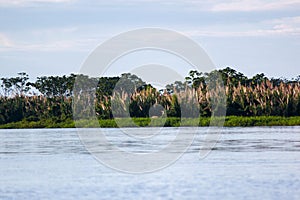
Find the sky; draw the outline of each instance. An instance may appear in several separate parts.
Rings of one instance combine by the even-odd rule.
[[[239,1],[233,0],[164,0],[112,0],[108,1],[76,0],[0,0],[0,77],[13,77],[19,72],[27,72],[33,80],[36,76],[51,75],[60,75],[74,73],[78,73],[83,63],[91,52],[103,42],[120,33],[144,27],[154,27],[173,30],[188,36],[199,44],[207,53],[217,68],[231,67],[250,77],[258,73],[264,73],[269,77],[281,77],[292,78],[300,75],[300,0],[243,0]],[[187,74],[191,67],[175,58],[170,58],[162,54],[158,56],[152,52],[145,52],[129,59],[118,60],[116,68],[106,73],[110,76],[117,75],[130,70],[130,66],[143,63],[133,61],[138,58],[143,58],[145,63],[150,62],[148,58],[153,58],[155,62],[167,63],[174,66],[180,74]],[[157,60],[159,57],[162,61]]]

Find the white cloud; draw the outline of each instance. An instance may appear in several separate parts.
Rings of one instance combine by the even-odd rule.
[[[295,35],[299,36],[300,34],[300,29],[294,30],[296,29],[284,28],[276,28],[272,29],[258,29],[254,30],[238,31],[209,31],[195,30],[183,32],[186,34],[190,36],[196,36],[215,37],[249,37],[268,36],[278,36]]]
[[[73,26],[75,27],[71,27],[55,28],[51,28],[37,29],[30,31],[31,34],[36,37],[41,37],[54,36],[58,36],[67,35],[67,36],[76,32],[77,30],[78,32],[78,27],[77,27]]]
[[[49,41],[37,43],[25,43],[19,42],[9,43],[9,45],[4,46],[0,48],[0,52],[14,51],[18,51],[35,52],[35,51],[42,52],[51,52],[70,51],[74,51],[78,52],[83,51],[90,51],[94,48],[94,44],[97,43],[97,39],[88,38],[87,39],[59,40],[53,41]],[[1,36],[0,38],[0,44],[1,42]]]
[[[288,17],[276,19],[270,20],[265,22],[268,22],[266,23],[277,24],[288,24],[294,26],[299,26],[300,24],[300,16],[296,16],[298,17]]]
[[[0,51],[30,51],[28,52],[37,51],[51,52],[68,51],[83,51],[88,52],[94,49],[98,43],[104,42],[103,39],[108,39],[120,31],[121,30],[112,30],[103,32],[102,30],[94,29],[92,27],[86,26],[82,27],[78,26],[79,27],[62,27],[34,30],[26,31],[16,35],[8,35],[0,32]],[[291,36],[300,37],[300,16],[296,17],[290,17],[274,19],[246,25],[242,24],[226,25],[219,25],[203,27],[196,29],[189,27],[184,27],[186,28],[181,32],[189,36],[216,37],[266,37],[271,36],[282,37]],[[181,30],[178,26],[176,30]]]
[[[73,1],[75,0],[0,0],[0,7],[18,6],[22,6],[31,5],[42,3],[68,3]]]
[[[274,1],[258,0],[244,0],[240,1],[234,0],[233,1],[229,1],[225,2],[217,3],[214,5],[212,5],[212,11],[217,11],[215,12],[224,11],[261,11],[274,10],[299,8],[300,4],[300,0],[278,0]]]
[[[296,16],[298,17],[288,17],[277,19],[266,21],[263,23],[269,24],[273,26],[273,30],[275,30],[279,32],[291,35],[300,35],[300,16]]]
[[[267,11],[271,10],[294,9],[300,9],[300,0],[205,0],[164,0],[166,1],[158,0],[109,0],[111,1],[103,0],[97,0],[99,1],[91,0],[0,0],[0,7],[20,7],[41,5],[45,4],[66,3],[75,3],[81,6],[89,7],[90,6],[120,7],[125,6],[139,6],[146,7],[149,5],[170,9],[174,8],[187,9],[201,10],[217,12],[225,12],[248,11]]]
[[[227,12],[236,11],[266,11],[271,10],[294,9],[300,9],[300,0],[167,0],[163,1],[159,0],[113,0],[109,1],[97,1],[98,3],[112,5],[128,4],[135,5],[142,5],[146,3],[156,4],[158,6],[176,6],[182,8],[186,8],[200,10],[213,11],[217,12],[222,11],[229,11]]]
[[[25,31],[21,34],[11,34],[8,38],[7,34],[0,33],[0,51],[4,52],[5,51],[90,51],[94,44],[96,39],[89,37],[80,36],[75,34],[78,28],[76,27],[64,27],[62,28],[56,28],[38,29],[29,31]]]
[[[263,21],[258,24],[253,25],[251,28],[236,30],[237,26],[231,28],[233,29],[231,31],[229,26],[229,31],[223,31],[226,30],[220,26],[218,30],[218,28],[214,27],[209,28],[205,30],[197,30],[185,31],[184,33],[190,36],[195,36],[218,37],[252,37],[275,36],[300,36],[300,17],[286,17],[288,18],[283,18],[266,21]],[[228,30],[228,26],[227,29]]]
[[[13,46],[13,44],[11,40],[5,35],[1,33],[0,34],[0,48],[4,48]]]
[[[17,46],[15,46],[14,50],[25,51],[44,51],[48,52],[59,51],[87,51],[92,49],[88,48],[93,46],[91,46],[94,42],[94,40],[92,39],[78,39],[76,40],[62,40],[46,42],[42,43],[28,44],[21,44]]]

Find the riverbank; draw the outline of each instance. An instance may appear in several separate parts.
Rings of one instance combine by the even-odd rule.
[[[160,127],[164,126],[167,127],[173,127],[184,126],[188,127],[193,126],[210,126],[211,118],[204,117],[199,119],[195,118],[187,118],[180,120],[180,118],[140,118],[136,118],[110,119],[101,120],[97,121],[85,120],[76,121],[76,125],[72,119],[68,119],[64,121],[42,120],[44,121],[32,121],[30,122],[25,120],[17,122],[0,125],[0,129],[17,129],[40,128],[73,128],[77,127],[86,128],[92,127],[96,128],[99,127],[106,128],[129,127],[147,127],[145,126]],[[300,125],[300,116],[294,117],[263,116],[255,117],[228,116],[225,118],[224,127],[240,127],[263,126],[295,126]]]

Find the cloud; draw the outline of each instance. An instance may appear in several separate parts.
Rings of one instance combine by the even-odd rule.
[[[272,10],[295,9],[299,9],[300,4],[300,0],[207,0],[209,1],[201,0],[167,0],[163,1],[159,0],[112,0],[110,1],[97,1],[101,4],[116,5],[124,4],[137,5],[145,5],[145,3],[160,6],[167,6],[167,8],[171,8],[168,6],[174,6],[182,8],[187,8],[197,10],[211,11],[218,12],[222,12],[227,11],[225,12],[248,11],[267,11]]]
[[[92,44],[96,41],[93,39],[79,39],[75,40],[62,40],[46,42],[42,43],[28,44],[21,44],[17,46],[15,46],[14,50],[23,51],[37,51],[50,52],[69,51],[90,51],[92,46]]]
[[[35,52],[56,52],[67,51],[86,52],[90,51],[94,48],[94,44],[98,42],[96,39],[91,38],[87,38],[85,39],[77,39],[49,41],[37,43],[23,43],[19,42],[9,43],[9,45],[5,45],[2,47],[0,46],[0,52],[16,51]],[[0,43],[1,45],[1,37],[0,35]]]
[[[11,40],[5,35],[1,33],[0,34],[0,48],[4,48],[3,47],[5,48],[13,46],[13,44]]]
[[[80,28],[73,26],[71,27],[56,28],[50,27],[52,28],[47,28],[35,30],[31,30],[30,32],[33,36],[38,37],[56,36],[59,35],[67,35],[74,34]]]
[[[187,31],[183,33],[190,36],[196,36],[215,37],[251,37],[270,36],[279,36],[294,35],[300,36],[300,29],[297,29],[297,30],[284,27],[276,27],[278,28],[270,29],[258,29],[254,30],[238,31],[207,31],[197,30]]]
[[[288,9],[292,9],[299,8],[300,4],[300,0],[281,0],[273,1],[253,0],[245,0],[239,1],[235,0],[233,1],[229,1],[220,3],[216,3],[216,4],[212,6],[211,10],[216,12],[220,12],[226,11],[224,12],[239,11],[262,11],[275,10]]]
[[[224,31],[224,29],[220,27],[219,29],[214,28],[210,28],[206,30],[195,30],[185,31],[184,33],[190,36],[194,36],[217,37],[254,37],[277,36],[300,36],[300,17],[285,17],[287,18],[272,19],[274,20],[263,21],[250,28],[242,30],[236,30],[237,26],[234,27],[235,30],[230,31]]]
[[[14,7],[23,6],[32,5],[36,4],[47,3],[67,3],[75,1],[73,0],[0,0],[0,7],[9,7],[16,6]]]
[[[263,23],[269,24],[273,26],[273,30],[275,30],[284,34],[293,35],[300,35],[300,16],[296,16],[298,17],[288,17],[266,21]]]
[[[92,0],[0,0],[0,7],[19,7],[34,6],[46,4],[73,3],[77,5],[86,7],[93,6],[91,7],[103,6],[106,8],[112,7],[133,6],[139,6],[146,7],[150,5],[159,8],[165,8],[169,10],[173,8],[179,8],[208,11],[219,12],[228,12],[261,11],[277,10],[288,9],[299,9],[300,4],[300,0],[210,0],[206,1],[202,0],[167,0],[163,1],[159,0],[112,0],[108,1],[104,0],[100,0],[96,1]]]
[[[95,46],[104,40],[109,38],[119,32],[121,30],[106,30],[106,31],[95,29],[89,26],[79,26],[61,27],[24,31],[20,34],[11,33],[13,35],[8,35],[0,32],[0,52],[9,51],[27,51],[32,52],[36,51],[43,52],[51,52],[70,51],[77,52],[81,51],[88,52],[95,48]],[[242,23],[237,23],[230,25],[219,25],[202,27],[198,29],[193,27],[185,27],[183,33],[192,37],[199,37],[197,36],[206,37],[266,37],[270,36],[277,37],[300,37],[300,16],[295,17],[288,17],[262,21],[255,23],[249,23],[245,25]],[[176,30],[181,30],[178,26]],[[15,38],[11,36],[17,36]]]
[[[16,6],[14,7],[22,6],[33,5],[45,3],[67,3],[74,2],[80,4],[78,5],[93,6],[122,6],[126,5],[130,6],[139,5],[143,5],[146,3],[150,4],[163,5],[181,5],[185,3],[180,0],[168,0],[164,1],[158,0],[109,0],[111,1],[101,0],[96,1],[94,0],[0,0],[0,7],[3,6]]]
[[[11,33],[8,37],[8,35],[0,32],[0,52],[9,51],[47,51],[51,52],[58,51],[90,51],[97,41],[94,37],[83,35],[76,35],[77,27],[55,27],[57,28],[35,29],[37,30],[24,31],[20,34]]]

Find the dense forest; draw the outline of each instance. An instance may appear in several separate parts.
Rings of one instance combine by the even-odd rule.
[[[200,116],[209,117],[212,113],[212,96],[219,95],[208,89],[207,81],[211,79],[217,74],[221,76],[223,83],[226,96],[226,115],[233,116],[283,116],[287,117],[300,115],[300,76],[290,80],[278,78],[268,78],[262,73],[249,78],[240,72],[228,67],[228,68],[217,70],[207,73],[203,73],[196,71],[190,71],[184,82],[177,81],[171,84],[166,85],[165,89],[158,90],[146,83],[140,78],[135,75],[127,73],[123,74],[119,77],[89,77],[85,75],[46,76],[38,77],[35,82],[30,82],[28,74],[21,72],[16,77],[6,78],[1,78],[0,115],[0,124],[4,124],[21,121],[33,121],[50,120],[56,122],[60,122],[73,119],[73,109],[82,111],[82,115],[86,115],[86,108],[74,108],[72,102],[76,101],[83,95],[90,96],[88,104],[94,104],[95,110],[90,113],[95,113],[99,119],[111,119],[114,117],[126,117],[123,113],[128,112],[131,117],[142,118],[149,117],[149,109],[154,105],[157,109],[152,110],[152,115],[160,116],[164,114],[168,117],[182,117],[181,107],[188,105],[197,104],[199,109],[194,109],[190,108],[190,116],[198,117]],[[80,92],[76,91],[75,80],[79,80]],[[188,102],[195,101],[191,96],[196,97],[196,102]],[[119,85],[127,87],[122,89]],[[115,91],[119,91],[116,95]]]

